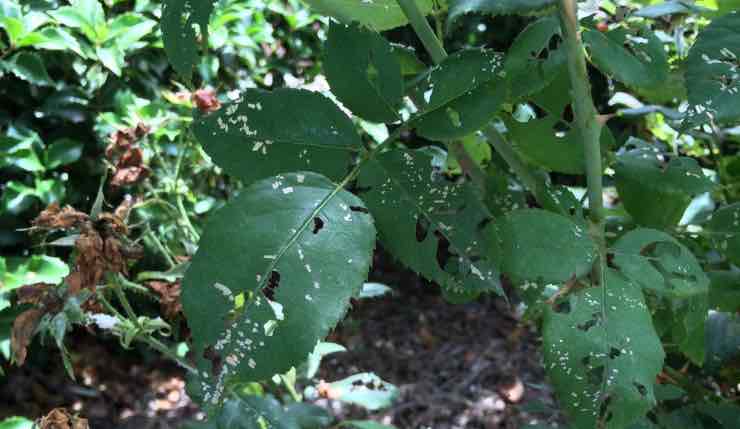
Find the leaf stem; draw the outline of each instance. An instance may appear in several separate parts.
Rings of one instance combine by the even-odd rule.
[[[448,56],[441,42],[437,37],[425,17],[420,10],[414,0],[397,0],[398,4],[435,64],[442,62]]]
[[[594,270],[603,286],[606,269],[606,247],[604,222],[605,214],[603,203],[603,170],[600,146],[600,137],[603,124],[599,121],[598,116],[592,97],[583,44],[579,30],[579,25],[577,17],[577,0],[560,0],[559,6],[561,26],[564,37],[564,43],[567,55],[567,61],[572,89],[573,108],[576,126],[584,143],[584,152],[588,190],[590,229],[591,235],[598,245],[599,259],[595,265]]]

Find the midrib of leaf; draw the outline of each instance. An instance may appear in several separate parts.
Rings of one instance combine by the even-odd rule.
[[[393,174],[387,169],[383,163],[377,162],[386,173],[386,176],[401,190],[401,194],[407,201],[411,203],[419,214],[425,218],[430,222],[430,225],[434,225],[435,229],[449,241],[454,248],[460,252],[459,256],[463,257],[471,266],[475,266],[475,264],[469,256],[467,252],[463,250],[465,246],[461,246],[443,231],[443,228],[438,228],[438,223],[426,213],[428,212],[418,205],[415,200],[402,184],[396,180]]]
[[[287,242],[280,250],[274,259],[270,263],[267,268],[263,273],[262,277],[258,285],[258,289],[261,290],[265,287],[270,278],[270,274],[275,268],[285,254],[298,240],[302,234],[325,207],[342,189],[358,175],[366,160],[364,159],[354,167],[352,171],[338,184],[334,188],[330,193],[325,196],[308,216],[306,216],[305,220]]]

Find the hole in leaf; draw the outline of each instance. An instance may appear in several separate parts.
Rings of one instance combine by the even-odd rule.
[[[621,351],[617,348],[613,347],[610,348],[609,357],[611,359],[615,359],[621,355]]]
[[[370,211],[366,208],[361,206],[350,206],[350,210],[354,212],[358,212],[367,214]]]
[[[203,353],[203,357],[211,362],[211,371],[214,376],[220,374],[223,364],[221,356],[214,350],[213,346],[209,346],[204,349]]]
[[[271,273],[266,286],[262,290],[263,295],[271,301],[275,300],[274,299],[275,290],[279,287],[280,279],[280,275],[277,271],[273,270]]]
[[[428,234],[429,228],[429,221],[423,217],[418,217],[416,225],[416,238],[417,242],[423,242],[426,238]]]
[[[589,384],[596,386],[601,385],[603,378],[605,370],[603,366],[599,366],[588,369],[586,374],[587,378]]]
[[[554,309],[555,313],[566,314],[570,313],[571,309],[570,302],[567,300],[565,300],[560,302],[555,305]]]
[[[593,313],[590,320],[578,325],[577,326],[578,329],[583,331],[587,331],[598,324],[600,319],[600,315],[597,313]]]
[[[643,385],[637,382],[633,382],[633,384],[640,394],[644,397],[647,395],[647,388]]]
[[[323,227],[324,226],[324,222],[321,218],[317,217],[314,217],[313,220],[314,225],[313,230],[312,229],[313,234],[317,234]]]
[[[437,261],[440,267],[445,268],[450,258],[453,254],[450,250],[450,244],[448,240],[438,231],[434,231],[434,234],[438,241],[436,256]]]
[[[561,119],[567,123],[572,123],[574,119],[574,115],[573,110],[571,104],[567,104],[562,112]]]

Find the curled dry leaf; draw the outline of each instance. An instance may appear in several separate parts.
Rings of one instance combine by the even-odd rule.
[[[148,177],[151,171],[144,163],[143,152],[140,147],[130,147],[120,156],[116,164],[114,173],[110,183],[114,187],[129,186],[137,183]]]
[[[213,89],[207,88],[203,88],[195,91],[192,95],[192,101],[200,111],[206,113],[215,111],[220,109],[221,105],[214,92]]]
[[[36,426],[42,429],[89,429],[89,425],[87,419],[82,418],[75,416],[67,411],[65,408],[57,408],[52,410],[49,414],[41,418],[36,422]]]
[[[19,366],[24,364],[27,354],[27,348],[31,341],[41,318],[45,312],[39,308],[32,308],[22,313],[16,317],[13,323],[11,334],[11,349],[15,363]]]
[[[30,285],[26,285],[16,290],[16,295],[18,300],[18,304],[34,304],[32,305],[42,304],[46,306],[52,304],[52,301],[59,299],[51,293],[54,287],[52,284],[40,283]]]
[[[171,319],[175,318],[178,314],[182,312],[182,305],[180,299],[181,286],[180,282],[174,282],[174,283],[159,281],[151,281],[147,283],[148,287],[158,293],[160,297],[161,308],[166,318]]]
[[[32,225],[36,228],[51,229],[65,229],[76,228],[85,222],[89,220],[88,215],[78,211],[70,206],[60,207],[58,203],[52,203],[44,210],[32,221]]]

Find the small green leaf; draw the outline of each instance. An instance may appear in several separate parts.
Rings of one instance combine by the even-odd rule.
[[[656,317],[656,324],[668,331],[683,353],[700,366],[704,360],[704,324],[708,308],[708,297],[709,279],[689,249],[664,232],[648,229],[636,229],[622,236],[613,247],[614,263],[624,275],[636,284],[662,299],[660,312]]]
[[[221,409],[211,415],[207,422],[189,424],[184,427],[188,429],[298,429],[303,429],[299,424],[295,413],[289,413],[272,395],[260,396],[244,393],[234,393],[229,396]],[[315,412],[315,408],[311,409]]]
[[[614,168],[617,190],[626,210],[638,224],[655,228],[666,228],[676,226],[694,196],[710,191],[714,186],[711,180],[705,175],[695,159],[686,157],[676,157],[662,153],[656,148],[640,144],[639,147],[619,154]]]
[[[418,134],[428,139],[444,141],[458,139],[475,132],[491,121],[505,99],[507,93],[501,55],[488,50],[472,49],[457,52],[432,69],[428,76],[412,89],[413,99],[422,114],[412,122]]]
[[[319,94],[303,90],[279,89],[272,92],[248,90],[241,100],[224,106],[220,110],[209,115],[195,117],[193,131],[207,153],[228,173],[248,183],[280,173],[310,169],[334,179],[339,179],[345,174],[352,155],[362,150],[362,143],[350,119],[329,99]]]
[[[376,298],[392,293],[393,289],[383,284],[379,283],[369,282],[364,283],[359,296],[360,299]]]
[[[654,19],[672,15],[683,15],[708,12],[710,9],[700,6],[695,5],[684,0],[668,0],[661,3],[647,6],[640,9],[633,14],[635,16]]]
[[[104,43],[115,41],[115,44],[123,51],[127,50],[135,43],[147,35],[151,34],[153,28],[157,25],[155,21],[146,18],[142,15],[134,13],[126,13],[116,16],[109,24],[109,30]]]
[[[61,166],[73,163],[81,158],[83,147],[83,143],[70,139],[64,138],[54,142],[46,148],[44,163],[47,169],[54,169]]]
[[[304,0],[314,12],[332,17],[346,24],[350,24],[355,21],[376,31],[384,31],[407,24],[407,20],[396,0]],[[423,15],[431,13],[433,9],[434,0],[416,0],[417,6]]]
[[[0,63],[0,67],[20,78],[34,85],[43,86],[52,86],[53,82],[51,78],[48,74],[43,59],[37,53],[33,52],[22,51],[15,54],[6,61]]]
[[[729,261],[736,265],[740,266],[740,203],[735,203],[721,208],[711,215],[711,218],[703,226],[705,230],[709,232],[716,247]]]
[[[641,290],[618,273],[610,270],[606,276],[606,284],[582,289],[570,295],[566,306],[559,310],[547,309],[543,326],[543,335],[545,367],[559,397],[561,405],[575,428],[625,428],[647,413],[656,403],[653,391],[656,376],[661,372],[665,355],[659,338],[653,326],[652,319]]]
[[[662,43],[652,31],[646,30],[640,31],[636,36],[630,35],[625,29],[621,28],[605,33],[595,30],[588,30],[583,33],[584,42],[590,49],[592,62],[604,73],[633,88],[644,88],[649,89],[660,85],[668,80],[668,59]]]
[[[382,380],[376,375],[372,373],[362,373],[353,375],[342,380],[330,383],[330,390],[335,393],[337,399],[340,401],[357,405],[371,411],[378,410],[390,406],[399,393],[399,390],[393,385]]]
[[[468,290],[501,292],[498,273],[491,262],[482,258],[484,253],[479,225],[490,219],[488,213],[469,183],[452,182],[432,166],[434,156],[427,151],[394,150],[377,155],[369,161],[360,173],[358,184],[361,189],[369,188],[360,194],[375,218],[381,241],[386,249],[408,267],[445,288],[460,291]],[[438,249],[443,245],[440,236],[448,242],[451,255],[445,266],[441,266],[437,259]]]
[[[212,215],[183,281],[182,303],[192,331],[193,349],[202,376],[190,383],[192,395],[211,407],[222,401],[225,386],[235,381],[245,382],[267,379],[305,361],[316,345],[344,315],[352,298],[357,296],[367,275],[375,242],[375,228],[361,200],[319,175],[307,172],[285,174],[257,182]],[[242,293],[247,299],[243,307],[236,309],[236,297]]]
[[[124,52],[114,43],[104,47],[98,47],[95,52],[98,58],[103,65],[117,76],[121,76],[123,67],[125,67]]]
[[[318,372],[323,357],[334,353],[345,352],[346,348],[342,345],[329,342],[319,342],[314,349],[309,355],[307,361],[306,377],[310,379],[314,377]]]
[[[347,25],[331,22],[326,45],[326,58],[324,64],[324,69],[332,91],[342,103],[356,115],[370,121],[379,123],[394,122],[400,119],[398,112],[404,93],[404,84],[401,74],[400,64],[390,44],[377,33],[356,24]]]
[[[589,235],[585,225],[579,224],[567,217],[539,209],[513,210],[504,217],[496,219],[488,228],[491,258],[499,264],[501,271],[517,281],[530,281],[556,283],[565,282],[574,277],[578,278],[588,273],[591,269],[596,256],[596,247]],[[553,255],[557,255],[557,263],[553,263]]]
[[[545,13],[554,8],[557,4],[557,0],[449,0],[449,12],[447,25],[448,29],[461,17],[466,14],[472,13],[492,15],[530,15],[534,14]]]
[[[201,38],[206,38],[208,34],[208,22],[214,6],[214,0],[164,0],[162,7],[162,15],[160,23],[165,51],[170,62],[175,70],[185,82],[190,83],[194,66],[199,63],[198,48],[199,44],[194,26],[198,26]]]
[[[688,100],[690,104],[686,120],[689,125],[698,125],[711,120],[719,124],[730,123],[740,118],[740,80],[737,75],[740,53],[740,13],[734,12],[716,19],[700,33],[689,54],[686,72],[686,84],[688,91]]]

